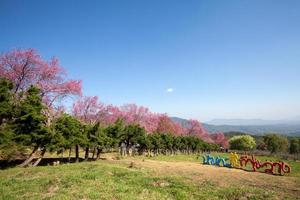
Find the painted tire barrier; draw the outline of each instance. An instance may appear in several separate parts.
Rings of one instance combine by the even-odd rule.
[[[213,156],[207,155],[205,156],[203,156],[203,164],[211,165],[215,165],[221,167],[231,167],[231,164],[226,161],[230,160],[228,158],[224,158],[218,157],[214,158]]]
[[[236,153],[230,153],[229,158],[218,157],[220,156],[215,157],[210,155],[206,155],[202,156],[203,160],[203,164],[208,165],[212,165],[220,167],[236,168],[245,169],[250,166],[253,172],[259,171],[257,170],[260,169],[264,169],[263,173],[266,173],[276,175],[282,175],[287,174],[291,172],[291,167],[286,163],[281,161],[275,162],[270,161],[262,162],[258,161],[255,157],[254,155],[250,156],[246,155],[242,155],[241,157]]]

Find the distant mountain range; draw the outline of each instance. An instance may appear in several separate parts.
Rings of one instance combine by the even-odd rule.
[[[205,128],[211,133],[218,132],[216,131],[229,132],[233,131],[236,132],[243,132],[255,135],[262,135],[266,133],[279,133],[284,135],[293,136],[300,136],[300,120],[294,119],[296,120],[267,120],[253,119],[249,120],[239,119],[217,119],[211,121],[208,123],[202,123]],[[179,123],[184,124],[188,121],[182,118],[172,117],[172,120]]]
[[[254,126],[261,125],[269,125],[288,124],[292,124],[290,125],[296,124],[300,124],[300,117],[296,117],[294,118],[279,120],[272,120],[254,119],[214,119],[210,121],[206,122],[207,124],[218,125],[231,125],[236,126],[247,125],[245,126],[252,125],[256,125]]]

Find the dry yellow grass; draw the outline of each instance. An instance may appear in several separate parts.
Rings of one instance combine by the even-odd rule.
[[[184,162],[180,161],[174,162],[142,159],[137,159],[127,158],[127,159],[111,161],[112,162],[122,163],[129,166],[132,161],[134,161],[136,168],[144,168],[150,170],[154,176],[181,176],[192,182],[196,182],[201,185],[202,183],[211,182],[220,187],[251,187],[257,189],[265,189],[266,191],[273,192],[281,199],[283,198],[285,194],[289,194],[295,198],[300,198],[300,181],[298,177],[283,176],[279,176],[256,172],[250,172],[239,169],[235,169],[223,167],[212,166],[208,165],[204,165],[200,163],[190,162]]]

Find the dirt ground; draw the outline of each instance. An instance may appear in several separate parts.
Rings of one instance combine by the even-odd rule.
[[[297,198],[300,198],[300,180],[295,177],[283,176],[279,176],[273,175],[257,172],[250,172],[239,169],[234,169],[223,167],[212,166],[208,165],[204,165],[200,163],[188,162],[174,162],[162,161],[150,160],[128,159],[124,159],[126,160],[114,161],[112,162],[122,162],[130,165],[131,162],[134,162],[134,166],[140,168],[144,168],[153,171],[154,175],[157,176],[163,175],[166,176],[184,176],[200,184],[208,181],[212,182],[218,186],[223,187],[242,187],[243,185],[254,188],[265,189],[269,191],[275,192],[279,198],[285,194],[293,194],[291,195]]]

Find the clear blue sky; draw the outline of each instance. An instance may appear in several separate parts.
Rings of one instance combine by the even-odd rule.
[[[96,95],[105,103],[119,104],[134,102],[148,107],[153,111],[186,118],[195,118],[204,121],[216,118],[253,118],[278,119],[299,116],[300,112],[300,0],[256,0],[246,1],[238,0],[218,1],[210,0],[200,1],[151,0],[71,1],[60,1],[0,0],[0,51],[3,52],[13,48],[35,48],[46,58],[57,56],[68,71],[71,78],[83,80],[84,95]]]

